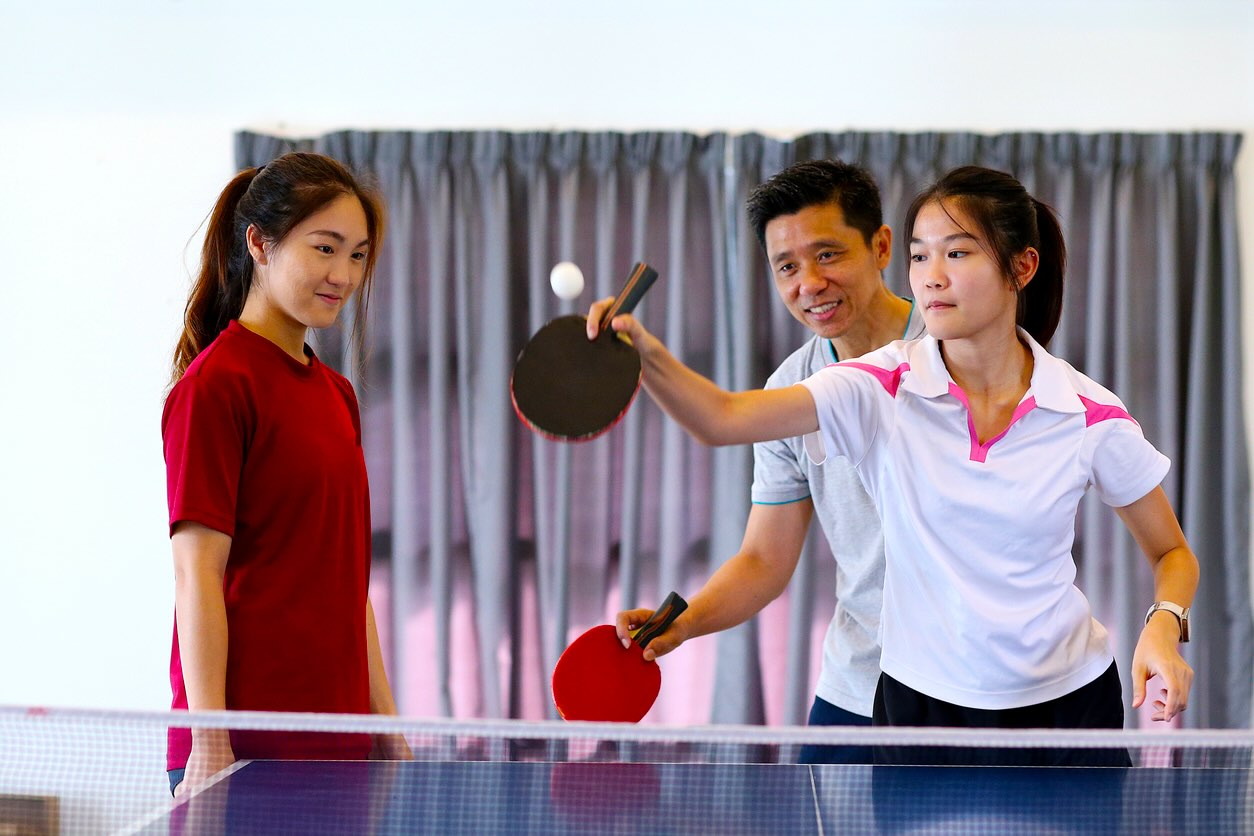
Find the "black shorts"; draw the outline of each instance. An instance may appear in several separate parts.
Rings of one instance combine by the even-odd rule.
[[[905,726],[1022,729],[1041,728],[1072,729],[1122,729],[1124,721],[1122,692],[1117,666],[1113,664],[1097,679],[1061,697],[1038,704],[1011,709],[991,710],[963,707],[925,695],[881,673],[875,696],[872,724],[878,726]],[[875,764],[1066,766],[1132,766],[1126,749],[1028,749],[957,747],[882,746],[874,749]]]

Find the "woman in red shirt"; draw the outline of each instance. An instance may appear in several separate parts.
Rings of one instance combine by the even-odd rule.
[[[293,152],[259,168],[242,171],[225,187],[209,219],[199,274],[192,287],[162,422],[176,588],[176,619],[170,671],[174,708],[396,714],[368,594],[370,543],[369,499],[357,401],[349,381],[321,363],[305,341],[307,329],[330,327],[356,293],[358,305],[354,337],[360,341],[371,277],[383,232],[382,201],[336,161],[319,155]],[[322,758],[409,757],[403,736],[182,729],[169,731],[168,758],[171,786],[193,786],[240,758]]]

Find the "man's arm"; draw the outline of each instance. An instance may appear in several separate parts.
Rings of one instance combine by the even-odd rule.
[[[813,515],[813,505],[810,499],[780,505],[752,505],[740,550],[722,565],[689,600],[689,606],[666,631],[651,642],[645,652],[645,659],[652,659],[670,652],[688,639],[727,629],[747,621],[783,592],[792,577]],[[630,632],[647,620],[653,610],[637,609],[618,613],[616,621],[617,632],[625,644],[630,641]]]

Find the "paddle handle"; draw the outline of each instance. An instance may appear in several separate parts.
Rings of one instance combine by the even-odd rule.
[[[616,297],[614,302],[603,315],[599,324],[599,333],[603,333],[609,330],[609,325],[615,316],[631,312],[658,277],[658,272],[643,262],[638,262],[634,266],[623,288]]]
[[[666,630],[673,623],[675,619],[687,609],[687,602],[677,593],[672,591],[657,610],[652,615],[633,635],[633,640],[644,650],[651,641]]]

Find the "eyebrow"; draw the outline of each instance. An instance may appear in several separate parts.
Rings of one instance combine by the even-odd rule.
[[[307,234],[312,235],[323,235],[328,236],[343,244],[347,239],[341,233],[331,230],[314,230]],[[357,244],[355,248],[360,248],[369,244],[369,239],[365,239]]]
[[[950,243],[954,241],[964,239],[974,241],[978,243],[978,239],[972,234],[965,232],[958,232],[944,237],[941,243]],[[921,244],[925,242],[923,240],[916,237],[911,237],[910,244]]]
[[[838,240],[824,239],[808,242],[801,248],[804,250],[835,249],[845,249],[846,245]],[[791,249],[778,254],[771,260],[770,264],[777,264],[784,260],[790,259],[794,257],[794,253]]]

